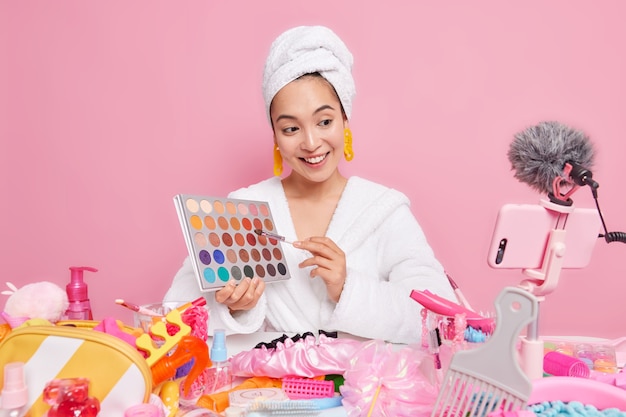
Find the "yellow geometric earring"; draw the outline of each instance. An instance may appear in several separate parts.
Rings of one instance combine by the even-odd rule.
[[[350,128],[345,128],[344,131],[344,156],[347,162],[352,160],[354,156],[354,152],[352,146],[352,134]]]
[[[274,163],[273,170],[275,176],[279,176],[281,175],[283,171],[282,160],[282,156],[279,150],[278,145],[275,145],[273,155],[274,159]]]

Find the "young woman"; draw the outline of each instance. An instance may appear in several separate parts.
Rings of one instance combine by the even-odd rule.
[[[295,243],[283,247],[291,279],[267,284],[258,277],[230,282],[216,293],[204,293],[210,307],[209,329],[226,328],[229,333],[249,333],[261,330],[300,333],[319,330],[344,332],[363,337],[382,339],[393,342],[416,343],[421,337],[420,312],[421,306],[409,297],[410,291],[426,289],[452,300],[454,294],[443,271],[410,209],[407,197],[400,192],[355,176],[346,179],[339,170],[342,159],[352,160],[353,154],[349,121],[355,89],[351,71],[353,58],[346,46],[330,29],[320,26],[291,28],[274,41],[265,65],[263,91],[269,121],[274,133],[274,177],[231,193],[230,198],[267,201],[278,233]],[[165,301],[193,299],[201,295],[190,262],[187,258],[165,296]],[[283,163],[292,169],[281,179]]]

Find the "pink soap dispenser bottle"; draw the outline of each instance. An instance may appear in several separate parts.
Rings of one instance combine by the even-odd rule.
[[[69,320],[93,320],[92,312],[88,295],[88,287],[84,280],[83,271],[97,272],[97,269],[90,267],[76,267],[74,266],[69,268],[71,272],[71,276],[70,283],[67,284],[66,288],[69,304],[64,317]]]

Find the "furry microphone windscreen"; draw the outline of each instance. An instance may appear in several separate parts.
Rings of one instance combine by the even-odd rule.
[[[528,128],[516,134],[508,152],[508,157],[515,172],[514,177],[542,193],[551,193],[554,179],[562,175],[566,162],[573,162],[590,169],[592,168],[594,152],[593,147],[586,135],[582,132],[555,121],[547,121]]]

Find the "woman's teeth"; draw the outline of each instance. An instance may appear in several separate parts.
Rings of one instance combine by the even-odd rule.
[[[326,154],[320,156],[312,158],[303,158],[306,162],[311,164],[315,164],[319,163],[325,159],[326,155]]]

